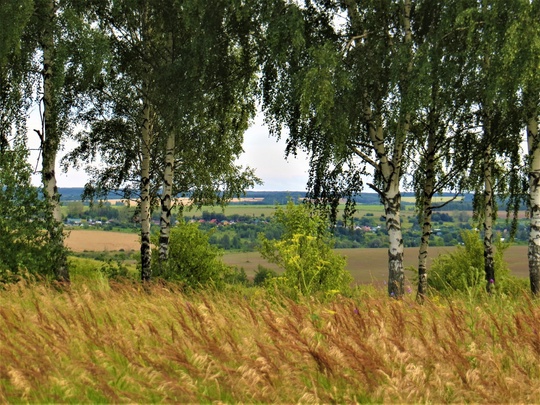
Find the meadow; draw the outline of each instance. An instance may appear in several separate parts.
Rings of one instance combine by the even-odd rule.
[[[350,271],[354,279],[358,283],[380,283],[386,281],[388,277],[388,257],[386,248],[358,248],[354,249],[336,249],[336,251],[347,258],[347,264],[346,268]],[[228,253],[223,256],[223,261],[229,265],[244,269],[248,275],[254,274],[260,266],[266,267],[277,270],[276,266],[268,262],[260,256],[258,252],[240,252],[238,253]],[[529,274],[527,252],[527,246],[515,245],[508,248],[505,252],[504,256],[512,275],[522,278],[528,278]],[[404,268],[412,270],[406,272],[406,276],[412,276],[418,263],[418,248],[405,248],[404,259]],[[429,253],[428,264],[439,255],[454,251],[455,247],[435,247],[429,247]]]
[[[526,291],[517,296],[477,293],[430,294],[423,305],[417,304],[410,280],[403,300],[389,299],[384,283],[387,278],[387,249],[340,249],[357,284],[347,297],[333,294],[299,298],[294,301],[271,289],[233,285],[201,291],[184,290],[180,285],[157,281],[143,285],[136,281],[107,279],[105,262],[70,256],[71,283],[68,287],[48,282],[25,282],[1,287],[0,297],[0,403],[150,403],[163,402],[186,403],[470,403],[540,403],[540,336],[537,331],[540,320],[540,306]],[[137,252],[139,245],[137,234],[76,229],[71,231],[66,242],[74,252]],[[259,266],[272,267],[255,252],[224,254],[223,261],[253,276]],[[527,246],[511,246],[504,255],[514,275],[527,277]],[[404,265],[413,268],[416,264],[417,248],[406,248]],[[450,247],[431,247],[430,258],[456,248]]]
[[[356,289],[351,296],[328,299],[314,297],[293,301],[259,288],[216,291],[186,292],[173,285],[159,283],[143,286],[129,282],[109,282],[93,272],[91,261],[75,259],[73,283],[68,289],[46,284],[5,286],[0,294],[0,403],[61,403],[148,403],[163,402],[186,403],[448,403],[534,403],[540,401],[540,340],[537,330],[540,319],[538,303],[525,294],[518,298],[457,295],[443,300],[436,296],[419,306],[410,293],[401,301],[389,299],[384,291],[369,285]]]

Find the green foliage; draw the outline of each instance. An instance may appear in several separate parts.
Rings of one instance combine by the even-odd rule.
[[[111,258],[101,265],[99,270],[106,278],[111,279],[121,279],[130,278],[132,275],[128,267],[124,263],[119,260],[114,261]]]
[[[266,282],[266,281],[270,279],[278,276],[277,272],[271,269],[265,267],[261,265],[258,265],[258,268],[255,274],[254,279],[253,281],[255,286],[263,286]]]
[[[243,267],[240,268],[235,267],[227,269],[229,270],[224,273],[224,281],[226,284],[237,285],[249,286],[250,282],[245,271]]]
[[[428,285],[439,292],[448,293],[459,291],[477,294],[485,290],[486,284],[484,268],[484,247],[478,233],[473,231],[465,231],[461,233],[464,245],[459,247],[453,252],[440,256],[434,260],[428,280]],[[495,290],[507,294],[518,294],[528,287],[525,281],[511,276],[503,257],[504,251],[508,246],[499,241],[495,245]]]
[[[198,224],[179,221],[177,225],[171,229],[169,244],[169,259],[165,262],[158,262],[157,250],[154,250],[152,267],[154,276],[170,281],[179,281],[191,288],[198,288],[202,286],[211,285],[219,286],[225,282],[225,278],[232,272],[221,260],[222,254],[219,249],[209,244],[209,235],[199,229]],[[153,242],[157,247],[159,241],[155,235]]]
[[[284,273],[277,277],[271,278],[267,285],[277,288],[286,294],[294,297],[311,295],[320,292],[349,292],[352,277],[345,269],[346,261],[344,257],[333,252],[333,240],[329,228],[328,220],[305,205],[296,205],[290,200],[285,209],[278,207],[275,214],[274,221],[282,225],[284,230],[281,240],[268,240],[264,235],[260,235],[260,251],[262,256],[270,262],[276,264],[284,269]]]
[[[0,153],[0,244],[2,248],[0,256],[0,281],[17,280],[19,275],[26,273],[35,275],[48,276],[53,274],[51,264],[58,253],[58,246],[51,243],[45,230],[47,223],[52,222],[52,217],[48,216],[48,204],[40,197],[39,190],[32,186],[30,180],[32,170],[26,160],[28,152],[22,147],[16,146]]]

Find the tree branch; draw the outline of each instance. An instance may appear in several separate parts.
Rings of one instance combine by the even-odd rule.
[[[365,162],[372,166],[376,171],[380,170],[379,165],[371,158],[366,154],[360,150],[356,147],[353,147],[353,152]]]

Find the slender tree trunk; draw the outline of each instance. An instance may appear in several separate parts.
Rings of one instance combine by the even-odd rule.
[[[172,197],[175,151],[175,134],[172,130],[167,139],[165,159],[165,164],[163,188],[161,198],[161,207],[159,249],[159,256],[160,262],[165,262],[168,258],[168,254],[170,234],[171,225]]]
[[[427,260],[430,236],[432,231],[432,201],[435,178],[435,155],[436,155],[434,135],[431,129],[428,139],[426,162],[426,172],[423,190],[422,213],[423,224],[422,222],[422,233],[419,250],[418,263],[418,281],[417,302],[423,302],[428,288],[427,278]]]
[[[491,145],[489,145],[485,148],[484,155],[484,226],[484,259],[486,286],[487,292],[492,292],[495,282],[494,250],[493,247],[493,213],[494,207],[492,164],[492,156]]]
[[[531,290],[533,294],[538,295],[540,291],[540,142],[538,128],[538,119],[537,112],[533,110],[534,112],[529,119],[527,123],[527,136],[529,157],[530,161],[529,178],[529,185],[530,189],[529,193],[530,211],[530,232],[528,246],[528,251],[529,271]]]
[[[412,34],[410,21],[411,5],[411,0],[405,0],[403,6],[403,25],[404,33],[403,44],[408,47],[409,57],[407,68],[403,73],[400,79],[399,87],[402,103],[398,127],[393,137],[393,146],[391,152],[385,142],[386,137],[382,118],[379,111],[374,112],[371,107],[368,95],[365,95],[366,104],[364,110],[364,116],[370,141],[377,158],[376,161],[358,151],[361,157],[372,165],[381,177],[383,182],[382,190],[372,185],[370,186],[379,193],[385,208],[386,226],[389,238],[389,248],[388,252],[389,264],[388,293],[395,298],[401,298],[404,294],[404,272],[403,263],[404,249],[400,213],[401,203],[400,184],[402,172],[403,152],[406,138],[410,125],[410,115],[407,104],[409,76],[412,70]],[[351,21],[361,29],[361,19],[352,4],[347,2],[346,5]],[[381,99],[375,101],[375,104],[385,102]]]
[[[404,100],[399,124],[394,142],[391,161],[385,160],[381,165],[382,173],[387,182],[384,194],[384,200],[386,219],[386,226],[389,238],[389,248],[388,252],[389,262],[389,269],[388,292],[391,297],[400,298],[404,295],[404,269],[403,265],[404,249],[400,215],[401,203],[400,184],[402,171],[403,151],[405,141],[410,125],[410,114],[406,105],[409,89],[409,77],[412,70],[412,34],[410,18],[412,6],[411,0],[405,0],[403,6],[404,45],[408,47],[409,57],[407,68],[400,81],[400,90],[402,99]],[[380,144],[375,150],[381,150]]]
[[[141,199],[140,205],[141,217],[141,277],[142,281],[149,281],[151,277],[151,257],[150,234],[150,157],[152,132],[151,123],[151,107],[146,99],[143,109],[143,122],[141,131],[142,139],[141,185],[141,191],[140,189]]]
[[[404,247],[402,234],[400,214],[401,196],[399,189],[399,180],[396,178],[391,181],[388,191],[384,193],[384,203],[386,218],[386,226],[389,238],[389,247],[388,251],[389,267],[388,290],[389,295],[396,298],[402,297],[404,293],[404,269],[403,265]]]
[[[58,104],[55,86],[53,81],[55,72],[54,16],[54,0],[49,0],[47,3],[45,28],[42,36],[43,58],[43,111],[44,131],[40,134],[42,143],[42,181],[45,196],[52,212],[53,219],[48,225],[48,233],[54,248],[54,258],[53,263],[55,275],[58,280],[64,282],[70,282],[67,261],[67,256],[64,246],[64,240],[62,218],[60,207],[60,196],[58,191],[55,172],[57,155],[61,136],[57,121],[58,117]]]
[[[400,147],[401,137],[397,137],[393,153],[396,158],[394,161],[390,161],[384,143],[384,130],[381,123],[381,117],[374,118],[371,110],[368,106],[365,110],[365,118],[367,123],[368,131],[374,149],[378,157],[377,169],[383,179],[384,192],[379,190],[371,184],[371,187],[378,192],[384,205],[386,218],[386,226],[389,238],[389,248],[388,252],[389,262],[389,268],[388,291],[390,296],[397,298],[403,297],[404,292],[404,287],[403,283],[404,279],[403,258],[404,248],[402,235],[400,214],[401,202],[401,196],[399,188],[400,184],[401,162]]]

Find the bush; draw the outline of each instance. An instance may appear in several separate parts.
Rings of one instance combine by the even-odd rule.
[[[258,268],[255,274],[254,279],[253,281],[255,286],[263,286],[267,280],[278,276],[277,272],[273,270],[260,265],[258,265]]]
[[[453,252],[439,256],[433,262],[428,280],[428,285],[437,291],[445,293],[459,291],[465,291],[477,293],[485,290],[486,285],[484,265],[484,250],[483,243],[478,233],[473,231],[462,231],[461,236],[465,245],[459,247]],[[504,251],[508,245],[496,240],[495,247],[495,289],[500,292],[511,295],[520,293],[527,285],[526,281],[511,276],[503,257]]]
[[[157,249],[154,250],[152,267],[154,276],[170,281],[179,281],[192,288],[197,288],[211,284],[218,286],[224,283],[226,276],[233,272],[221,260],[222,253],[217,247],[210,245],[208,234],[201,231],[196,223],[187,223],[180,221],[171,230],[169,245],[169,258],[165,263],[159,262]],[[158,237],[156,236],[153,241],[154,245],[158,246]]]
[[[122,279],[129,278],[133,275],[130,272],[128,267],[119,260],[115,260],[109,259],[100,267],[100,271],[106,278],[111,279]]]
[[[16,146],[0,151],[0,243],[2,250],[0,257],[0,282],[8,282],[17,281],[21,276],[36,275],[48,277],[54,275],[54,265],[59,257],[65,255],[65,249],[54,243],[46,232],[47,228],[54,221],[50,212],[50,208],[40,194],[40,189],[34,187],[31,183],[32,169],[26,161],[28,154],[24,147]]]
[[[230,268],[225,272],[224,277],[224,282],[228,284],[234,285],[238,285],[249,286],[250,282],[245,271],[243,267],[239,268],[235,267],[234,268]]]
[[[319,214],[311,210],[305,205],[295,205],[290,200],[285,209],[278,207],[273,220],[282,225],[284,230],[281,240],[269,240],[260,234],[260,252],[263,257],[284,269],[284,273],[277,277],[272,278],[266,284],[278,289],[291,297],[308,296],[318,292],[349,292],[352,278],[349,272],[345,270],[346,261],[344,257],[335,253],[332,249],[333,241],[328,221]]]

